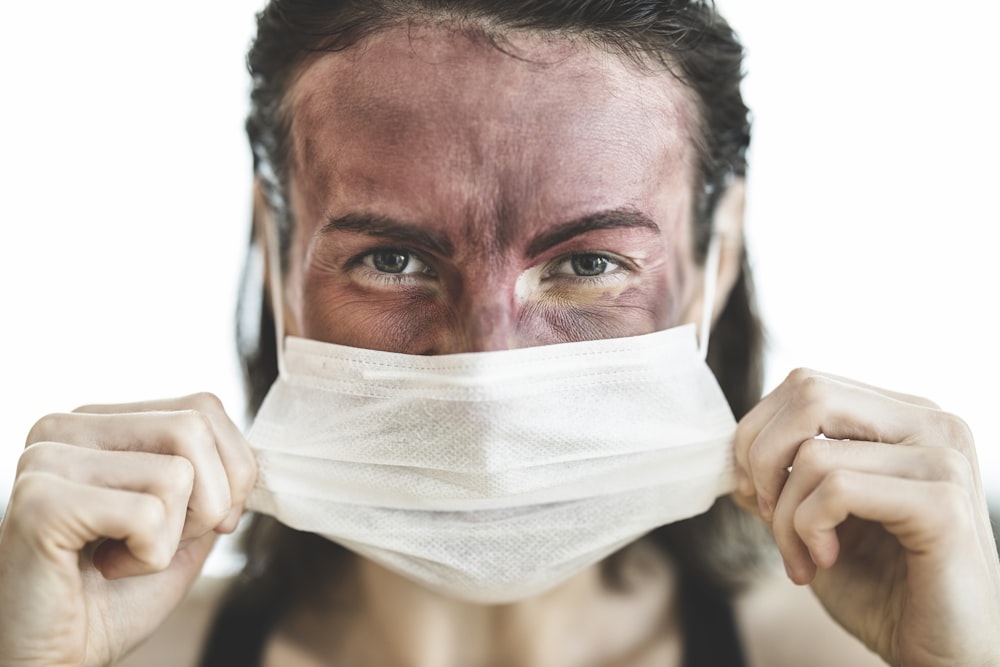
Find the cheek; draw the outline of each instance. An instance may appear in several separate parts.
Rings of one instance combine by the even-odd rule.
[[[548,343],[603,339],[645,334],[673,325],[673,310],[662,296],[662,291],[651,286],[620,289],[574,299],[545,299],[528,304],[522,312],[519,325],[526,337]]]

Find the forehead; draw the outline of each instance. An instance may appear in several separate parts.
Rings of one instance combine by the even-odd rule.
[[[446,25],[408,25],[380,31],[344,52],[324,54],[309,60],[285,100],[291,123],[290,173],[299,184],[299,207],[323,216],[338,215],[338,208],[375,208],[380,215],[441,219],[440,202],[448,202],[457,219],[467,221],[510,213],[501,228],[511,230],[515,222],[586,213],[596,208],[647,207],[668,196],[673,208],[688,207],[697,164],[693,139],[698,117],[688,89],[670,74],[643,72],[633,63],[576,39],[515,34],[501,48]]]

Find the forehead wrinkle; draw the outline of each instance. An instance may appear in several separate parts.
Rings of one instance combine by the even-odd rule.
[[[479,86],[493,91],[485,116],[466,113],[471,105],[463,94],[456,93],[443,111],[430,100],[422,108],[407,97],[399,104],[399,93],[407,90],[399,68],[389,70],[396,78],[384,76],[385,60],[379,61],[375,47],[366,43],[365,52],[347,57],[345,53],[324,54],[326,65],[318,62],[300,77],[290,94],[292,154],[295,166],[310,177],[309,197],[327,197],[329,190],[340,187],[335,181],[349,178],[352,196],[363,183],[371,196],[378,196],[380,173],[343,173],[344,151],[359,150],[350,130],[378,121],[383,158],[392,160],[392,146],[399,144],[412,151],[422,141],[427,160],[458,160],[467,165],[454,180],[422,184],[447,195],[462,194],[462,227],[486,249],[495,250],[511,244],[527,221],[551,217],[555,207],[564,206],[557,193],[551,201],[536,201],[547,192],[535,184],[555,176],[562,182],[600,178],[586,160],[550,158],[538,161],[537,143],[548,141],[551,149],[566,141],[589,148],[583,151],[615,153],[619,168],[639,175],[654,161],[666,166],[672,173],[659,169],[661,182],[654,187],[665,189],[681,170],[688,172],[683,180],[693,185],[697,175],[692,135],[694,110],[685,87],[671,75],[662,73],[639,75],[630,66],[626,74],[621,58],[608,54],[587,55],[604,69],[599,90],[639,116],[654,133],[620,131],[617,117],[598,99],[592,104],[585,98],[579,108],[549,107],[549,112],[567,117],[554,138],[519,126],[512,131],[511,113],[505,116],[490,112],[496,105],[513,112],[528,101],[530,86]],[[489,57],[502,59],[503,65],[485,70],[496,80],[521,80],[525,64],[496,52]],[[568,56],[551,70],[584,83],[596,76],[593,69],[575,67]],[[447,81],[447,85],[462,92],[462,80]],[[428,94],[441,92],[432,83],[426,87]],[[436,62],[434,68],[455,69]],[[544,78],[545,71],[530,73]],[[332,68],[337,78],[327,76]],[[375,148],[366,147],[375,156]]]

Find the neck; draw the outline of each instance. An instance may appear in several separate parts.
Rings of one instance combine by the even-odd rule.
[[[349,597],[355,604],[338,603],[319,618],[312,609],[290,618],[283,637],[331,664],[376,664],[391,667],[534,667],[557,665],[561,667],[622,667],[647,664],[680,665],[681,645],[674,572],[668,561],[650,545],[640,541],[617,556],[621,582],[615,586],[605,581],[600,565],[591,567],[540,596],[504,605],[481,605],[463,602],[434,593],[366,559],[358,558]]]

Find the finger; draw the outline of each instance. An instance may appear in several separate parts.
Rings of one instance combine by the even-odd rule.
[[[34,550],[39,557],[53,560],[63,567],[76,569],[79,553],[88,543],[107,538],[121,540],[134,560],[136,573],[151,573],[167,568],[178,546],[168,535],[166,509],[161,499],[150,494],[84,484],[48,473],[30,472],[21,475],[16,480],[5,519],[5,531],[17,538],[19,543]]]
[[[173,554],[164,567],[153,570],[146,564],[134,557],[127,543],[116,539],[108,539],[100,542],[96,545],[91,554],[91,562],[106,580],[117,580],[159,572],[172,566],[175,559],[193,544],[202,544],[207,537],[210,544],[214,544],[215,534],[210,532],[197,537],[181,541],[175,544]]]
[[[18,475],[37,472],[53,474],[80,484],[146,493],[160,498],[166,509],[166,537],[175,543],[181,541],[194,480],[194,468],[184,457],[137,452],[105,451],[56,443],[35,443],[24,450],[18,462]]]
[[[218,451],[214,432],[208,419],[201,413],[191,410],[186,411],[126,413],[115,414],[77,413],[49,415],[36,423],[29,435],[29,443],[40,441],[59,442],[109,451],[144,451],[148,453],[183,457],[193,465],[195,472],[194,482],[189,504],[185,533],[189,535],[206,533],[221,523],[232,509],[229,481]]]
[[[795,528],[817,566],[828,569],[836,563],[840,548],[836,528],[850,516],[879,523],[914,557],[933,561],[926,564],[933,568],[946,566],[954,553],[969,550],[969,540],[975,533],[975,508],[966,490],[951,482],[914,480],[838,469],[826,477],[796,510],[794,520]]]
[[[759,402],[747,417],[749,427],[756,420],[758,427],[763,426],[783,404],[800,391],[800,387],[816,379],[825,379],[849,387],[877,393],[910,405],[931,409],[939,409],[938,405],[928,399],[910,394],[890,390],[834,374],[824,373],[809,368],[797,368],[790,372],[782,382]]]
[[[868,473],[916,480],[949,482],[963,488],[970,488],[974,474],[968,460],[955,450],[939,447],[901,447],[880,443],[818,439],[811,439],[802,444],[797,452],[786,482],[777,501],[773,515],[772,530],[790,578],[797,583],[806,583],[815,573],[815,565],[804,542],[800,538],[794,524],[797,509],[827,476],[838,470]]]
[[[745,476],[745,485],[739,490],[746,496],[753,494],[754,490],[749,474],[749,448],[759,433],[787,403],[795,401],[803,391],[809,392],[811,383],[825,380],[842,386],[880,395],[906,404],[933,410],[939,409],[937,405],[926,399],[908,394],[891,391],[835,375],[823,374],[804,367],[792,371],[781,384],[766,396],[749,412],[740,420],[735,437],[735,453],[738,465]],[[858,435],[844,437],[853,437],[863,439]],[[827,433],[828,437],[839,437]]]
[[[134,559],[125,544],[117,540],[107,540],[96,548],[92,556],[92,563],[105,579],[118,581],[146,574],[143,570],[143,566]],[[198,537],[180,542],[168,566],[157,572],[171,571],[180,569],[181,573],[187,573],[183,582],[185,592],[189,583],[198,573],[206,560],[217,537],[214,533],[207,533]]]
[[[850,386],[824,376],[814,375],[798,384],[796,390],[774,413],[743,450],[749,475],[758,498],[761,515],[766,519],[770,519],[779,494],[787,478],[787,472],[801,443],[819,436],[832,438],[903,444],[919,444],[927,433],[938,433],[931,425],[944,413],[902,402],[890,396],[868,389]]]
[[[182,397],[150,401],[117,404],[80,406],[75,412],[98,414],[108,414],[120,412],[145,412],[194,410],[207,417],[215,434],[219,454],[226,471],[230,487],[230,493],[234,509],[240,509],[254,486],[257,474],[256,460],[248,443],[240,430],[228,415],[221,400],[213,394],[205,392]],[[239,519],[239,512],[235,512],[235,518]],[[232,521],[233,512],[227,520]]]
[[[929,399],[911,394],[891,390],[866,383],[850,378],[834,374],[824,373],[807,369],[800,369],[806,376],[811,375],[821,375],[845,385],[879,393],[899,401],[919,407],[931,409],[941,409],[938,405]]]

